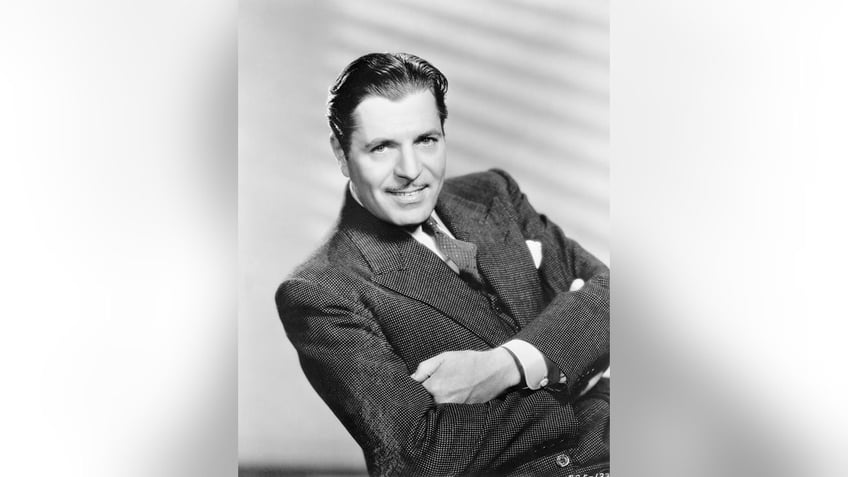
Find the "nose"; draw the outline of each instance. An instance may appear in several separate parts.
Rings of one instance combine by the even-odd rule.
[[[412,145],[408,145],[401,148],[400,154],[395,165],[395,175],[397,176],[411,181],[417,178],[420,174],[422,170],[422,164],[417,154]]]

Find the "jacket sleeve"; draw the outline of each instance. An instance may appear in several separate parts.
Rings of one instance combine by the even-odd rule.
[[[505,171],[493,170],[505,185],[508,198],[525,238],[541,241],[543,250],[540,271],[543,280],[550,289],[552,298],[540,314],[514,337],[531,343],[566,376],[563,392],[575,398],[592,377],[605,370],[609,365],[609,301],[610,277],[608,267],[573,240],[566,237],[560,228],[545,216],[536,212],[513,179]],[[570,283],[577,278],[584,280],[584,286],[576,291],[569,291]]]
[[[465,475],[491,472],[502,474],[519,464],[544,457],[571,445],[577,433],[577,422],[572,409],[561,394],[513,390],[489,402],[477,404],[436,404],[424,387],[409,377],[410,371],[402,359],[396,354],[368,309],[362,304],[333,292],[317,281],[302,278],[285,281],[279,288],[276,298],[279,313],[289,338],[297,350],[302,367],[311,384],[361,446],[372,475]]]

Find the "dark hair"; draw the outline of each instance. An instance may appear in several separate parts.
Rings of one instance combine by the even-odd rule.
[[[371,53],[363,56],[350,63],[342,72],[329,90],[328,109],[328,119],[331,130],[340,143],[346,155],[349,151],[351,135],[355,126],[353,115],[355,108],[368,96],[378,96],[393,100],[401,99],[408,94],[428,89],[434,95],[442,127],[447,116],[447,110],[444,99],[448,85],[447,79],[440,71],[424,59],[405,53]]]

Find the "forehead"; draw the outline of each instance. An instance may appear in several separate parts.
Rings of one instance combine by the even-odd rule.
[[[379,137],[392,137],[407,134],[419,134],[434,129],[441,130],[441,124],[434,96],[429,90],[422,90],[404,96],[397,100],[393,100],[378,96],[368,96],[361,102],[354,111],[356,127],[354,134],[364,139]]]

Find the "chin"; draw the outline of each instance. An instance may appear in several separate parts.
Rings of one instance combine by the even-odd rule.
[[[403,226],[418,225],[426,221],[432,212],[432,208],[427,208],[422,210],[409,211],[399,212],[388,216],[387,221],[399,226]]]

